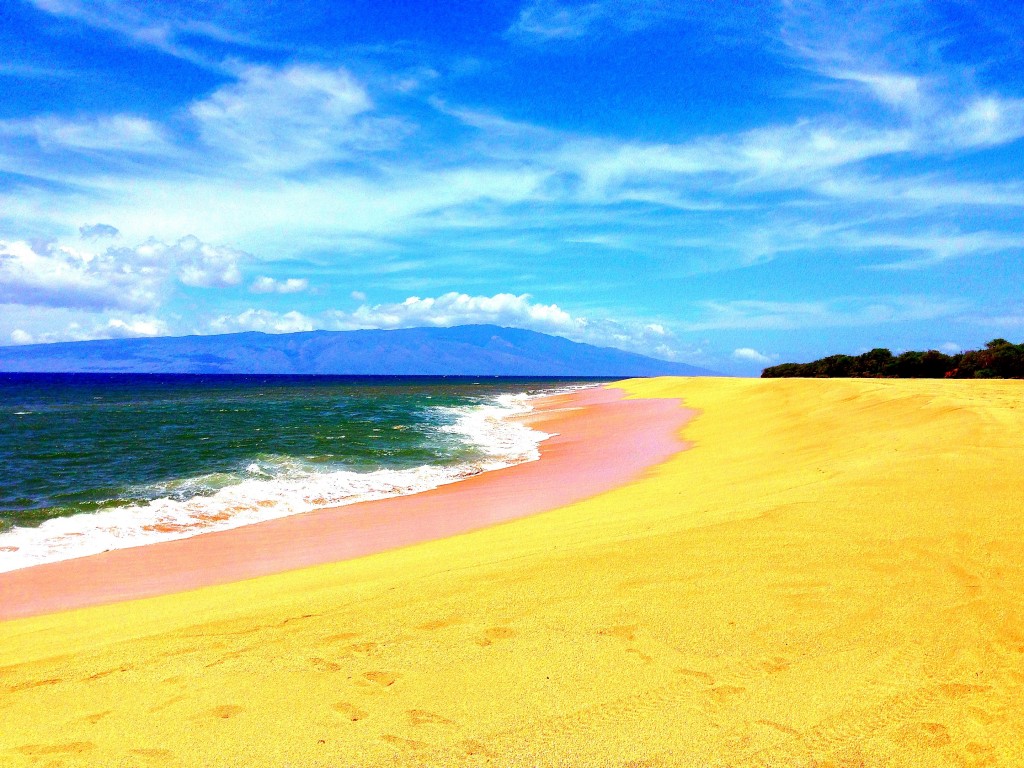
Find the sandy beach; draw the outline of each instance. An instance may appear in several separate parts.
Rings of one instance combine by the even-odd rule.
[[[1024,445],[1020,381],[721,379],[632,379],[607,390],[547,403],[537,428],[561,433],[544,444],[541,459],[420,495],[304,515],[217,534],[18,571],[0,577],[0,670],[0,764],[16,766],[817,766],[1011,766],[1024,764],[1024,494],[1019,474]]]
[[[536,399],[533,411],[518,419],[551,436],[540,445],[542,459],[479,475],[418,494],[330,508],[218,532],[38,566],[0,574],[0,620],[176,592],[348,559],[461,533],[569,504],[623,484],[682,448],[679,431],[691,414],[674,398],[626,400],[620,390],[600,388]]]

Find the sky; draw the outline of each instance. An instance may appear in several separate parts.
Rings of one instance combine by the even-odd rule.
[[[115,337],[492,323],[541,331],[741,375],[755,375],[766,365],[879,348],[957,351],[997,337],[1024,340],[1024,4],[975,0],[685,3],[666,0],[513,0],[382,3],[378,0],[127,3],[120,0],[3,0],[0,17],[0,345]]]

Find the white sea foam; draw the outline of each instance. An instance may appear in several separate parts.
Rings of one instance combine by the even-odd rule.
[[[483,456],[477,460],[450,466],[427,465],[406,469],[359,472],[347,470],[318,470],[315,466],[292,459],[254,462],[245,468],[246,477],[238,482],[225,474],[181,479],[159,489],[164,495],[147,503],[47,520],[36,528],[17,527],[0,535],[0,572],[162,541],[172,540],[307,512],[314,509],[411,494],[458,481],[480,473],[538,459],[540,442],[551,436],[509,419],[531,411],[528,395],[505,395],[490,404],[452,410],[455,422],[440,429],[473,445]],[[207,494],[182,498],[200,489]]]

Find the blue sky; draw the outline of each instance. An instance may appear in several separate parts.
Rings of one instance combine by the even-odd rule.
[[[118,0],[8,0],[0,12],[0,345],[138,335],[399,327],[487,322],[528,328],[741,374],[756,374],[764,364],[873,348],[971,348],[995,336],[1024,341],[1024,5],[1000,2],[787,2],[699,3],[635,0],[414,3],[347,2],[129,3]]]

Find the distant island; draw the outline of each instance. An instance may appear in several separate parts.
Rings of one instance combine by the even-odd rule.
[[[594,346],[532,331],[488,325],[467,325],[443,328],[433,327],[385,330],[317,331],[280,334],[253,332],[218,335],[118,339],[0,347],[0,372],[75,373],[248,374],[273,375],[594,377],[622,378],[669,375],[682,376],[713,375],[710,371],[679,362],[661,360],[617,349]]]
[[[764,368],[761,378],[798,377],[843,378],[1024,378],[1024,344],[1014,344],[1000,337],[987,343],[983,349],[948,355],[936,350],[904,352],[897,356],[885,348],[877,348],[858,356],[834,355],[807,363],[786,363]]]

